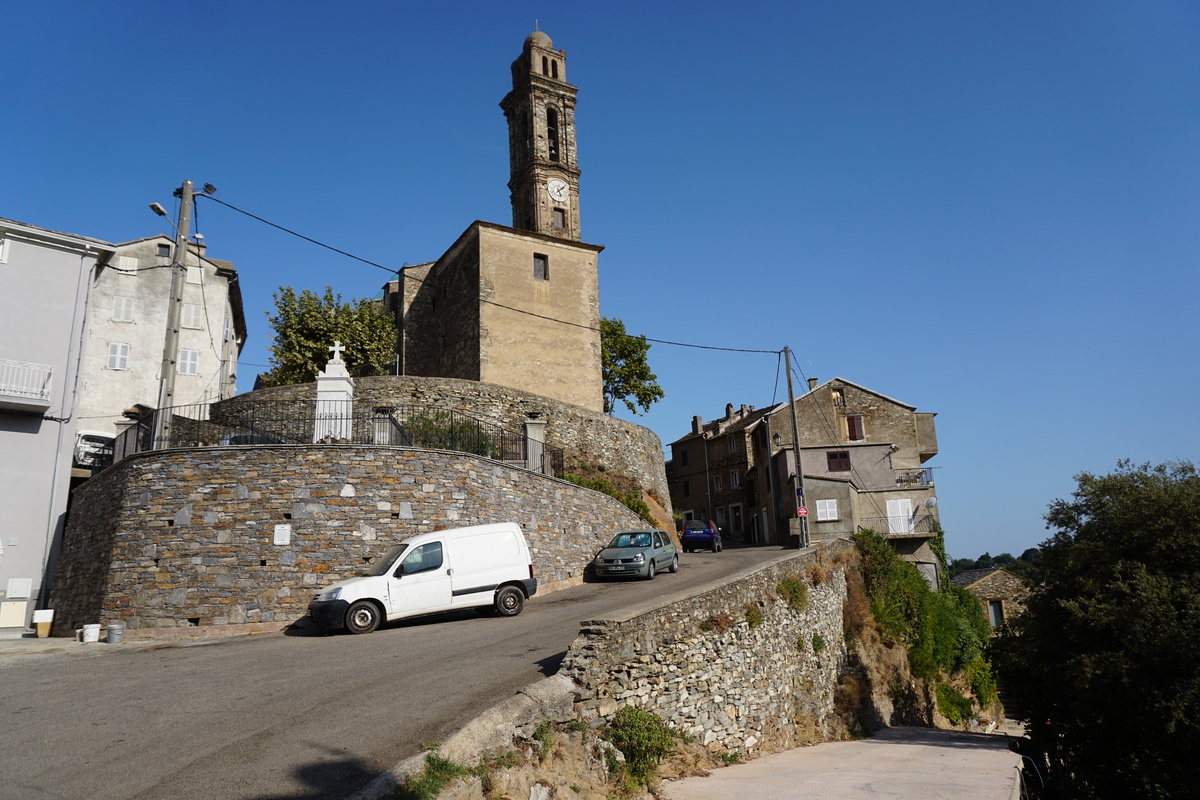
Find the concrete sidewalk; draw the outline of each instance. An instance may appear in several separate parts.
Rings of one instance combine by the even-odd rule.
[[[901,800],[1016,800],[1020,796],[1018,768],[1021,757],[1008,749],[1009,737],[926,728],[887,728],[868,740],[828,743],[794,749],[714,771],[707,777],[690,778],[662,784],[659,795],[666,800],[726,800],[734,796],[759,800],[811,800],[815,798],[836,798],[840,800],[878,800],[883,797]]]

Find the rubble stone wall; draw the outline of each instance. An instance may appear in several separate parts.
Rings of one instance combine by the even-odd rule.
[[[364,563],[396,541],[442,526],[455,527],[502,521],[521,523],[530,546],[540,586],[579,579],[591,559],[616,530],[645,527],[644,522],[613,498],[557,479],[470,454],[385,446],[312,444],[202,448],[144,453],[132,456],[83,484],[73,495],[73,510],[61,551],[52,598],[57,633],[67,634],[87,623],[123,623],[130,629],[290,622],[303,616],[316,588],[357,574]],[[289,526],[287,543],[276,544],[279,526]]]
[[[528,414],[536,413],[546,421],[545,442],[565,450],[567,465],[586,463],[628,478],[641,487],[654,492],[670,514],[670,499],[667,487],[661,439],[649,429],[599,412],[514,388],[469,380],[404,376],[379,376],[355,379],[355,405],[362,407],[385,405],[415,405],[456,410],[487,424],[520,433]],[[257,403],[310,402],[316,396],[313,383],[258,389],[224,401],[212,413],[225,413]]]
[[[628,617],[585,621],[560,670],[581,685],[580,709],[584,719],[609,718],[625,704],[654,712],[674,727],[713,749],[749,753],[766,742],[771,748],[826,739],[834,734],[833,695],[839,676],[848,666],[842,616],[847,584],[841,567],[832,568],[829,579],[816,584],[808,576],[808,566],[851,544],[835,541],[817,552],[803,551],[730,578],[709,591],[646,610],[633,610]],[[803,581],[808,599],[801,610],[793,610],[779,593],[779,583],[790,575]]]

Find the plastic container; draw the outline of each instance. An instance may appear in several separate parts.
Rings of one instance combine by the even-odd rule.
[[[82,628],[83,632],[82,637],[82,643],[94,643],[99,641],[100,624],[85,624]]]
[[[120,644],[123,642],[123,638],[125,627],[123,624],[113,624],[107,626],[107,643],[112,644]]]

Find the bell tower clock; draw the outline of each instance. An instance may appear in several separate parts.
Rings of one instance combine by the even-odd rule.
[[[522,54],[511,64],[513,87],[500,103],[508,122],[510,151],[510,194],[513,212],[513,227],[575,241],[581,241],[578,201],[578,170],[574,114],[577,88],[566,82],[565,51],[554,50],[549,35],[536,30],[525,39]]]

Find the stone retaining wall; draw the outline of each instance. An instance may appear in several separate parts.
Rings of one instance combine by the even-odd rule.
[[[315,588],[356,574],[363,563],[397,540],[434,529],[503,521],[521,523],[531,548],[539,585],[580,579],[587,563],[616,530],[644,527],[645,523],[616,500],[570,483],[470,454],[385,446],[315,444],[206,448],[139,453],[86,482],[74,493],[71,520],[65,534],[52,595],[56,633],[67,634],[86,623],[124,623],[129,629],[290,622],[303,616]],[[278,525],[290,525],[290,542],[274,544]]]
[[[566,451],[567,464],[581,462],[600,466],[606,471],[627,477],[640,486],[655,493],[670,515],[670,498],[666,483],[662,444],[658,436],[644,427],[598,412],[513,388],[469,380],[404,376],[379,376],[355,379],[355,403],[364,407],[376,405],[417,405],[453,409],[491,425],[513,431],[523,431],[528,413],[539,413],[546,422],[545,441]],[[286,403],[290,401],[310,401],[316,397],[315,384],[300,384],[261,389],[217,403],[221,410],[231,410],[259,403]]]
[[[712,749],[748,753],[767,741],[772,751],[796,744],[830,738],[837,723],[833,710],[834,688],[848,661],[843,628],[843,604],[846,594],[844,570],[827,564],[832,553],[852,545],[840,542],[786,556],[776,562],[730,578],[711,590],[620,619],[585,621],[559,672],[574,679],[582,688],[580,708],[584,719],[608,718],[626,704],[656,713],[676,729],[690,735]],[[809,598],[803,610],[792,610],[776,590],[787,575],[802,578]],[[810,565],[820,562],[829,578],[821,584],[807,577]],[[818,653],[813,645],[814,633],[822,638],[825,648]],[[747,614],[757,608],[762,620],[752,625]]]

